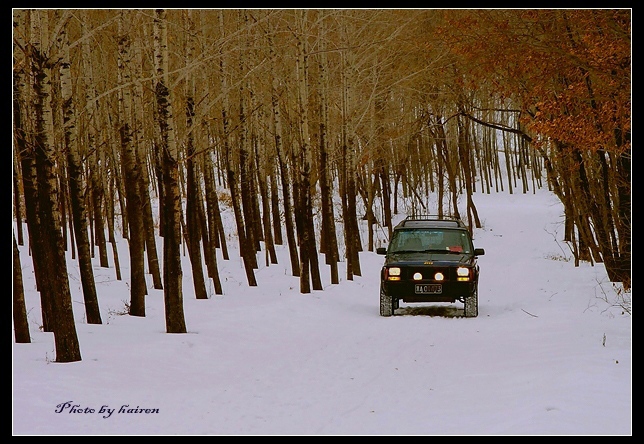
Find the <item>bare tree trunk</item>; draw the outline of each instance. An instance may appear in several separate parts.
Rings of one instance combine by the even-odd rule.
[[[260,160],[260,148],[255,144],[255,153],[257,176],[257,183],[259,187],[259,193],[261,197],[264,241],[267,254],[270,258],[270,263],[274,264],[278,263],[277,257],[274,245],[273,235],[271,229],[271,215],[270,202],[267,183],[266,179],[269,175],[267,170],[268,164],[268,160],[262,147],[262,154]],[[265,146],[263,142],[261,146]]]
[[[28,122],[33,122],[33,118],[27,118],[29,110],[27,104],[31,102],[32,89],[27,89],[27,70],[31,68],[31,61],[23,56],[19,48],[27,46],[26,11],[16,9],[14,13],[14,41],[19,44],[14,49],[14,81],[13,102],[14,134],[16,149],[21,167],[22,179],[29,244],[29,248],[33,257],[34,272],[36,280],[36,288],[40,292],[42,324],[43,332],[53,332],[53,286],[51,275],[46,272],[48,266],[45,261],[43,248],[33,248],[44,243],[44,232],[42,228],[39,213],[37,178],[33,137],[33,129],[25,126]],[[33,76],[29,76],[29,80],[33,82]]]
[[[456,181],[456,174],[454,170],[453,162],[446,136],[443,122],[441,117],[437,117],[436,125],[438,140],[438,145],[437,149],[439,150],[442,163],[448,179],[449,189],[452,200],[452,208],[451,215],[460,219],[460,215],[458,207],[458,191]],[[440,207],[438,211],[442,211],[442,207]]]
[[[29,247],[32,253],[37,289],[40,293],[41,303],[41,313],[44,332],[53,332],[53,303],[54,293],[52,275],[47,272],[49,266],[44,255],[44,249],[37,246],[44,244],[44,232],[40,216],[36,166],[35,159],[35,153],[33,148],[25,148],[20,150],[24,193],[29,243]],[[19,125],[16,120],[13,125]],[[14,106],[14,110],[19,109]]]
[[[445,170],[442,152],[442,141],[436,140],[435,144],[436,154],[435,158],[436,158],[438,181],[438,204],[437,202],[438,210],[438,216],[441,217],[443,216],[443,212],[445,196]]]
[[[327,97],[328,75],[326,68],[328,63],[326,55],[326,41],[327,37],[324,16],[321,16],[320,23],[319,40],[320,44],[319,65],[319,111],[320,115],[319,144],[320,189],[321,199],[322,223],[320,248],[325,254],[325,261],[330,267],[331,284],[339,284],[338,267],[339,255],[333,206],[333,193],[328,154],[329,149],[327,136],[328,118],[328,101]]]
[[[98,122],[95,83],[91,60],[90,39],[84,38],[81,43],[82,55],[82,64],[85,80],[85,98],[87,113],[87,127],[86,134],[87,140],[89,166],[88,170],[91,187],[91,197],[96,243],[99,249],[100,267],[109,267],[105,231],[103,206],[104,196],[104,190],[101,179],[101,175],[105,168],[104,163],[102,163],[99,170],[97,138],[97,120]],[[81,22],[82,36],[88,32],[89,16],[87,10],[81,10]]]
[[[150,195],[150,182],[147,165],[147,157],[146,153],[148,149],[147,145],[144,141],[143,134],[144,109],[143,100],[143,86],[140,80],[143,76],[143,61],[141,44],[136,44],[134,48],[136,78],[133,90],[133,96],[135,107],[135,111],[133,114],[134,124],[133,141],[136,147],[135,152],[139,173],[139,191],[142,208],[142,216],[145,241],[145,248],[149,273],[151,274],[154,288],[159,289],[163,288],[157,248],[156,243],[156,237]],[[145,36],[147,41],[147,32]]]
[[[353,96],[352,87],[353,83],[354,57],[351,48],[342,52],[342,144],[344,168],[343,179],[344,183],[343,200],[343,215],[345,235],[345,243],[347,263],[347,279],[352,281],[354,275],[361,276],[361,271],[358,252],[361,248],[360,243],[356,210],[356,165],[354,137],[350,116],[350,107],[353,103]],[[348,42],[347,26],[345,21],[343,25],[343,39]],[[350,48],[349,43],[346,48]]]
[[[358,222],[356,204],[357,197],[356,186],[356,149],[354,143],[354,134],[350,132],[347,145],[348,161],[347,180],[347,198],[348,218],[347,222],[350,228],[349,233],[349,241],[352,246],[348,253],[352,255],[351,266],[353,270],[353,275],[357,276],[361,276],[361,268],[359,258],[359,251],[362,251]]]
[[[200,218],[202,235],[204,244],[204,253],[206,262],[208,266],[208,276],[213,279],[215,290],[215,294],[223,294],[223,291],[219,274],[217,262],[217,256],[215,243],[218,234],[216,225],[213,225],[211,211],[207,209],[205,211],[202,199],[200,197],[198,205],[198,209]],[[204,183],[212,179],[207,173],[204,173]],[[207,152],[204,156],[207,157],[211,154]],[[210,205],[206,204],[207,207],[213,204],[211,203]]]
[[[163,272],[166,327],[167,333],[187,333],[183,305],[181,255],[180,249],[181,237],[181,199],[179,188],[178,149],[175,138],[172,105],[168,88],[168,56],[166,10],[156,8],[154,22],[155,64],[155,90],[157,102],[160,143],[158,147],[163,165],[163,180],[164,200],[162,204],[164,217],[164,261]]]
[[[278,90],[279,84],[279,79],[276,73],[277,65],[275,49],[272,38],[271,31],[267,35],[270,53],[272,78],[271,97],[275,143],[275,146],[281,178],[285,225],[287,239],[291,264],[292,275],[296,277],[301,273],[293,223],[293,217],[291,203],[290,177],[282,140],[282,124]]]
[[[615,160],[617,197],[616,213],[617,229],[620,242],[618,249],[618,257],[616,268],[620,275],[619,279],[624,285],[626,289],[631,289],[632,261],[631,251],[632,233],[631,219],[632,215],[631,198],[631,183],[632,179],[631,168],[631,147],[623,154],[619,154]],[[621,148],[624,142],[620,131],[617,135],[617,146]],[[626,136],[630,138],[630,132]]]
[[[281,245],[283,244],[281,218],[279,204],[279,196],[278,192],[276,167],[273,159],[269,157],[267,160],[270,173],[268,174],[270,191],[271,206],[273,229],[274,244]]]
[[[74,234],[74,230],[72,218],[67,215],[68,210],[71,206],[69,193],[67,190],[68,183],[66,165],[62,160],[58,166],[58,210],[61,217],[61,223],[64,248],[66,252],[71,246],[71,257],[74,261],[76,258],[76,244],[72,239],[71,243],[68,238],[68,232],[73,240]],[[64,149],[61,145],[60,147],[54,147],[54,151],[64,154]],[[60,98],[54,98],[52,93],[52,103],[60,104],[61,102]],[[63,123],[54,121],[51,127],[61,127]],[[58,115],[58,113],[53,113],[54,117]],[[67,224],[69,224],[68,230],[66,228]]]
[[[221,219],[221,212],[219,206],[219,202],[215,186],[214,167],[212,160],[212,154],[209,152],[204,155],[204,177],[208,225],[212,246],[221,248],[223,259],[228,260],[229,258],[225,233],[223,227],[223,223]]]
[[[144,228],[142,214],[142,203],[140,191],[140,169],[137,161],[136,146],[132,138],[133,129],[132,124],[133,119],[131,86],[131,44],[130,39],[132,22],[126,22],[127,16],[133,12],[122,11],[119,23],[119,83],[124,86],[120,91],[119,97],[121,116],[119,128],[121,147],[121,157],[124,176],[124,181],[129,228],[130,276],[130,298],[129,315],[145,317],[145,298],[147,290],[145,276],[145,258],[144,251],[145,245]]]
[[[513,179],[514,171],[512,167],[512,163],[511,159],[512,159],[510,152],[511,148],[511,144],[509,142],[509,138],[507,134],[503,132],[503,148],[505,160],[509,194],[513,194]]]
[[[87,320],[88,324],[102,324],[95,282],[93,272],[92,260],[87,230],[87,217],[84,200],[84,193],[82,181],[82,164],[78,150],[76,120],[72,95],[71,62],[66,32],[64,26],[59,34],[59,39],[62,49],[62,59],[60,63],[60,78],[63,114],[64,144],[67,155],[69,187],[76,244],[78,249],[78,258]]]
[[[342,206],[342,211],[343,229],[345,249],[346,267],[346,274],[347,280],[353,280],[353,265],[352,267],[353,254],[351,250],[354,248],[354,244],[350,240],[352,239],[349,218],[347,187],[348,177],[347,152],[347,146],[346,123],[343,117],[342,131],[342,135],[340,163],[340,185],[339,189]]]
[[[130,239],[129,228],[129,220],[126,199],[126,194],[122,172],[123,168],[122,162],[117,154],[117,148],[121,146],[120,133],[117,141],[110,130],[107,135],[109,151],[109,161],[112,167],[112,194],[118,196],[119,207],[121,215],[121,234],[123,239]],[[108,128],[113,128],[117,126],[119,122],[113,122],[110,112],[106,110],[106,124]],[[116,201],[114,197],[111,201],[113,206]]]
[[[13,315],[14,339],[16,343],[31,343],[27,314],[24,297],[24,289],[22,275],[22,269],[19,250],[16,242],[15,233],[13,239]]]
[[[201,247],[201,237],[199,217],[199,209],[201,192],[195,162],[194,128],[195,108],[194,98],[195,90],[194,74],[189,69],[186,81],[186,144],[187,153],[186,160],[187,177],[186,218],[188,240],[187,244],[191,263],[195,293],[197,299],[207,299],[202,262]],[[187,10],[186,27],[187,31],[186,65],[189,66],[192,61],[194,50],[194,44],[193,37],[195,30],[191,9]]]
[[[309,293],[311,282],[314,290],[322,290],[315,237],[313,225],[311,194],[311,182],[310,178],[312,158],[310,144],[308,110],[308,50],[306,41],[307,35],[306,10],[300,10],[298,18],[299,30],[297,37],[297,45],[298,51],[296,61],[297,68],[299,125],[301,141],[300,203],[300,211],[302,215],[302,234],[300,240],[300,264],[301,268],[300,281],[300,293]],[[309,275],[312,279],[309,284]]]
[[[16,221],[16,230],[18,234],[18,238],[17,241],[20,246],[24,245],[23,228],[23,206],[21,202],[20,184],[21,180],[20,173],[20,169],[17,160],[20,155],[16,153],[16,144],[14,144],[13,167],[13,196],[14,212],[13,214]]]
[[[108,268],[109,264],[107,249],[107,242],[105,232],[105,222],[103,206],[104,196],[104,191],[99,180],[96,176],[101,174],[99,168],[94,149],[90,148],[92,151],[89,155],[89,161],[90,165],[89,170],[91,198],[91,207],[93,214],[93,218],[95,238],[95,242],[99,250],[99,262],[101,267]]]
[[[243,260],[246,275],[249,286],[257,286],[252,258],[245,254],[247,241],[237,188],[237,183],[230,146],[229,127],[229,94],[227,81],[226,64],[226,58],[222,52],[220,59],[220,73],[222,92],[222,115],[223,135],[224,153],[227,175],[227,180],[231,195],[231,199],[234,212],[240,248],[240,254]],[[219,18],[222,37],[225,33],[223,11],[219,9]]]
[[[245,52],[248,50],[245,44],[239,52],[239,76],[244,78],[239,84],[239,182],[241,198],[243,221],[245,226],[244,241],[243,245],[241,245],[243,257],[248,260],[253,269],[257,269],[258,267],[256,255],[259,248],[259,240],[256,236],[257,232],[255,228],[255,214],[252,198],[252,186],[253,176],[251,172],[251,157],[249,153],[249,126],[248,103],[247,94],[249,94],[249,82],[247,76],[245,76],[246,70]],[[239,22],[247,26],[248,24],[247,11],[238,10],[239,18]]]
[[[114,179],[113,174],[108,178],[104,172],[102,178],[103,182],[102,185],[104,190],[107,190],[107,196],[105,200],[108,205],[106,205],[106,212],[105,214],[107,223],[108,239],[111,245],[114,260],[115,272],[117,280],[122,280],[120,265],[118,248],[115,235],[115,201],[116,203]],[[103,158],[101,163],[106,164],[106,158]],[[98,153],[102,155],[103,151]]]
[[[120,267],[119,255],[118,248],[115,236],[113,211],[114,211],[113,206],[108,206],[107,222],[108,236],[108,240],[111,244],[114,261],[114,263],[116,278],[119,282],[122,278]]]
[[[217,262],[217,248],[221,249],[223,260],[229,260],[226,240],[219,205],[219,200],[217,195],[214,171],[213,152],[209,148],[203,155],[203,161],[202,168],[204,180],[205,196],[205,210],[202,215],[203,219],[202,223],[204,240],[208,237],[208,246],[204,243],[204,248],[207,262],[209,266],[208,270],[209,276],[213,279],[215,294],[219,295],[223,294],[223,290],[219,273]],[[203,131],[197,134],[204,134],[199,139],[202,145],[208,146],[213,139],[209,131],[209,126],[205,124],[204,118]],[[202,26],[205,28],[207,24],[205,15],[202,15]],[[200,211],[204,208],[200,202]]]
[[[466,190],[468,222],[470,231],[473,232],[472,228],[473,223],[476,228],[481,228],[481,224],[476,207],[473,201],[473,186],[472,182],[470,158],[471,148],[469,141],[468,133],[462,121],[462,116],[457,116],[458,138],[458,149],[460,161],[462,167]]]
[[[20,163],[23,153],[26,148],[26,135],[22,117],[23,109],[23,102],[27,100],[25,83],[26,75],[26,55],[23,49],[26,45],[26,31],[25,18],[28,11],[14,8],[13,13],[13,94],[12,98],[13,110],[13,186],[14,208],[14,216],[16,220],[16,230],[18,234],[18,245],[24,245],[23,228],[23,209],[21,203],[21,189],[20,184],[23,180],[21,176]]]
[[[366,190],[367,196],[365,208],[365,217],[368,227],[367,226],[368,234],[368,245],[367,247],[368,251],[373,251],[374,247],[374,230],[375,218],[373,210],[374,196],[375,181],[372,177],[371,171],[373,171],[373,162],[369,159],[366,169],[365,180],[367,181],[366,186]]]
[[[67,266],[63,239],[60,213],[58,207],[58,181],[54,170],[57,160],[53,147],[53,131],[52,124],[50,60],[44,50],[49,47],[47,39],[48,33],[47,10],[32,10],[31,23],[32,51],[31,62],[34,97],[35,132],[34,137],[39,205],[40,227],[44,234],[41,245],[30,244],[34,249],[43,247],[43,261],[48,267],[47,272],[51,275],[52,289],[52,316],[56,353],[56,362],[73,362],[82,360],[73,314],[72,301],[67,272]]]
[[[259,201],[261,196],[258,182],[259,174],[257,163],[257,155],[259,139],[258,130],[259,126],[258,119],[258,113],[262,111],[257,108],[256,96],[249,82],[246,87],[250,97],[249,102],[250,107],[249,111],[250,113],[247,117],[248,142],[247,163],[248,169],[247,173],[250,199],[250,212],[252,215],[252,225],[255,253],[261,251],[260,241],[266,241],[264,234],[263,223],[263,219],[261,214]]]
[[[388,231],[387,239],[391,239],[393,228],[391,202],[391,184],[388,172],[387,164],[383,161],[381,161],[378,174],[381,182],[381,189],[383,212],[383,226],[387,226]]]
[[[165,219],[163,202],[165,201],[165,195],[164,188],[165,184],[163,168],[163,154],[161,149],[162,145],[159,126],[158,123],[155,127],[155,134],[153,144],[153,153],[152,157],[154,164],[153,168],[155,173],[159,206],[158,205],[159,236],[164,237],[165,231]],[[159,120],[158,110],[155,110],[155,118]]]
[[[194,153],[194,143],[191,136],[188,135],[186,167],[187,171],[186,226],[186,242],[190,259],[196,299],[208,299],[205,284],[205,278],[202,265],[201,242],[202,235],[200,224],[200,212],[199,207],[201,203],[200,197],[201,193],[194,161],[191,157]],[[187,119],[191,120],[194,116],[194,112],[190,109],[194,104],[193,99],[188,97],[187,108],[187,114],[193,114]],[[187,129],[193,124],[189,123]]]

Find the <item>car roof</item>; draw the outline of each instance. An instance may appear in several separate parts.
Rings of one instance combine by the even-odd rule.
[[[411,215],[402,220],[394,229],[430,228],[458,228],[462,229],[466,227],[463,221],[458,218],[451,216],[423,215]]]

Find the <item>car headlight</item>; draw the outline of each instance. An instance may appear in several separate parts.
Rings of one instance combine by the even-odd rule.
[[[434,279],[437,281],[440,281],[444,280],[444,276],[443,273],[439,272],[438,272],[434,275]]]
[[[416,272],[413,276],[413,279],[416,280],[422,280],[423,278],[421,273],[420,272]]]
[[[400,280],[401,270],[399,267],[391,267],[387,269],[387,279],[391,281],[396,281]]]
[[[457,280],[460,281],[468,281],[470,278],[470,269],[466,267],[458,267],[457,270]]]

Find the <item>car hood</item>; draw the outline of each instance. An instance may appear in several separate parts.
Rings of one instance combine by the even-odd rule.
[[[391,265],[395,264],[406,265],[431,265],[426,263],[431,261],[433,266],[454,266],[462,264],[467,265],[472,263],[474,259],[474,255],[468,254],[442,253],[432,253],[420,252],[418,253],[396,253],[387,255],[385,261],[385,265]]]

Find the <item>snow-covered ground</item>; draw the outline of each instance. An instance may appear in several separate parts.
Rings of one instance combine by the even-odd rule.
[[[344,261],[340,265],[340,284],[331,285],[328,267],[320,260],[324,290],[301,295],[298,278],[291,276],[287,245],[276,247],[280,264],[267,266],[263,252],[258,254],[257,287],[248,287],[235,238],[229,240],[230,260],[217,256],[224,295],[212,295],[209,300],[195,300],[188,257],[184,256],[184,304],[188,334],[165,334],[163,292],[152,288],[150,276],[145,318],[123,315],[130,297],[127,242],[119,244],[123,281],[116,281],[114,268],[100,268],[96,258],[95,272],[103,325],[88,325],[85,321],[80,276],[76,261],[69,260],[69,273],[82,357],[82,362],[55,364],[53,334],[41,332],[40,306],[27,245],[20,248],[32,344],[13,344],[13,435],[628,435],[632,433],[632,318],[624,309],[631,297],[609,282],[602,264],[574,267],[569,249],[562,239],[562,205],[549,191],[537,190],[536,194],[476,193],[474,197],[483,226],[474,232],[474,244],[487,252],[480,258],[479,317],[462,318],[462,304],[407,305],[403,303],[393,318],[379,317],[379,273],[384,258],[366,250],[360,253],[362,275],[347,281]]]

